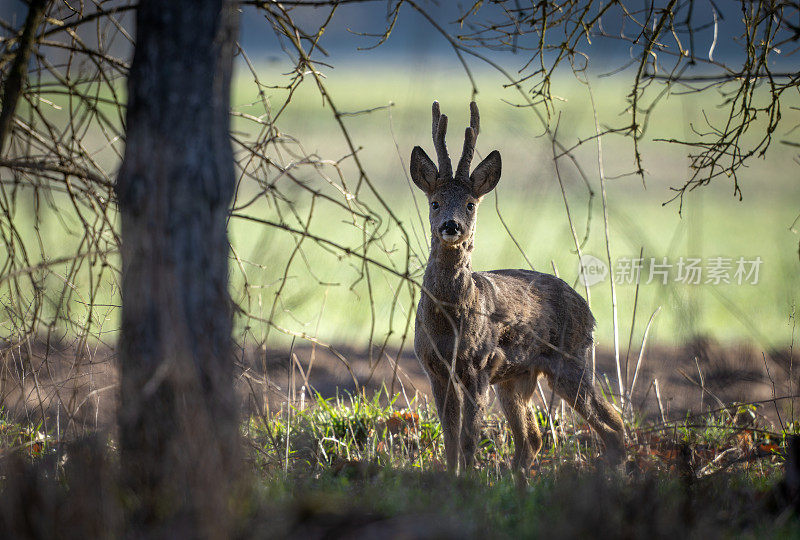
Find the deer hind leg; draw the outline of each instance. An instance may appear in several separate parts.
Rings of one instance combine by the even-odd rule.
[[[515,453],[512,466],[515,472],[526,474],[531,466],[542,445],[542,437],[531,401],[537,375],[532,375],[525,378],[505,381],[497,385],[496,389],[501,406],[511,428],[515,447]]]
[[[619,464],[624,458],[624,425],[621,417],[608,401],[602,398],[591,383],[591,375],[589,366],[579,366],[568,360],[562,359],[558,368],[552,373],[547,373],[548,382],[558,395],[583,417],[596,432],[604,443],[606,452],[605,457],[610,464]]]

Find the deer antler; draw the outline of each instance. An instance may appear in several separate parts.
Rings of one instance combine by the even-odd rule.
[[[434,101],[432,107],[432,135],[439,165],[438,172],[440,178],[449,179],[452,177],[452,164],[446,147],[445,138],[447,127],[447,116],[440,113],[440,109],[438,101]]]
[[[459,161],[455,177],[464,180],[469,179],[470,170],[470,166],[473,156],[476,142],[479,131],[479,127],[480,121],[478,108],[476,102],[472,101],[470,104],[470,127],[466,128],[465,133],[465,139],[461,157]]]

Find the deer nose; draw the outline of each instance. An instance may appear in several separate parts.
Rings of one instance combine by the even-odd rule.
[[[448,220],[439,227],[440,233],[450,235],[458,235],[461,231],[461,226],[454,220]]]

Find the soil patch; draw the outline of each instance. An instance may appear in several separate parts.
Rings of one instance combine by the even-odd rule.
[[[723,407],[733,403],[758,402],[760,413],[776,423],[792,421],[795,415],[800,416],[800,403],[785,398],[797,392],[798,380],[792,350],[763,351],[749,344],[724,345],[705,339],[697,339],[681,346],[654,346],[648,349],[640,367],[632,398],[635,410],[649,419],[660,419],[662,409],[666,419],[682,418],[689,412]],[[401,394],[396,406],[403,406],[414,400],[432,400],[428,380],[412,351],[381,350],[342,346],[333,348],[304,344],[285,351],[264,351],[254,348],[241,351],[237,357],[236,386],[243,408],[250,411],[278,411],[290,401],[311,403],[318,395],[328,399],[363,392],[370,397],[381,390],[386,395]],[[76,349],[72,346],[56,347],[38,343],[29,347],[0,347],[0,405],[15,418],[36,424],[44,418],[44,428],[66,435],[113,427],[117,403],[118,366],[114,351],[106,347]],[[616,364],[612,350],[600,349],[597,353],[597,377],[606,392],[618,393]],[[628,357],[628,381],[633,379],[637,356]],[[545,400],[552,398],[547,385],[543,384]],[[621,360],[624,381],[625,356]]]

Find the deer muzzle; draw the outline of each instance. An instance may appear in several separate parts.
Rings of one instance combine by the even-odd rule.
[[[444,241],[450,243],[454,243],[458,241],[463,234],[463,229],[461,225],[454,220],[448,220],[439,227],[439,234]]]

